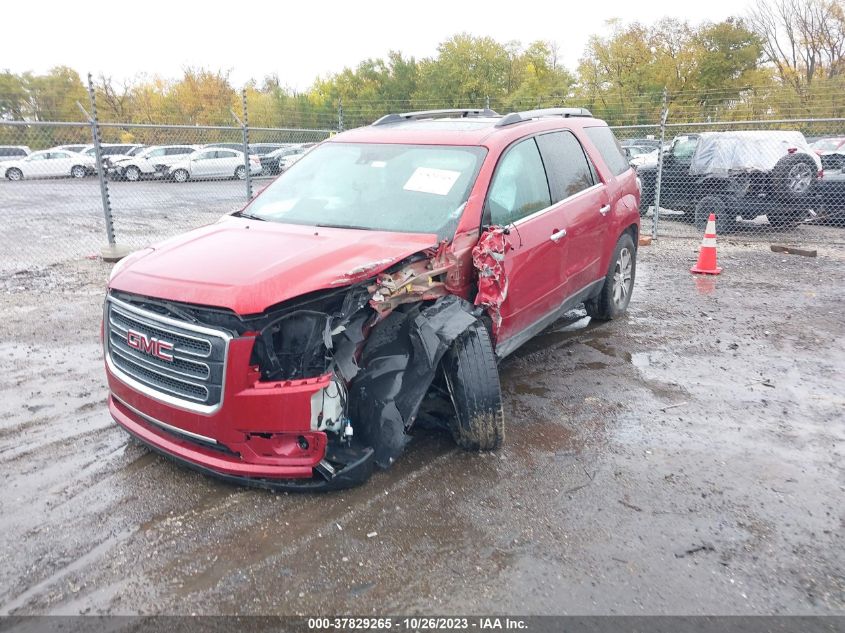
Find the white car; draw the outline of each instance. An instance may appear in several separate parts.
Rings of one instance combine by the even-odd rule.
[[[243,152],[225,148],[205,148],[192,154],[185,159],[170,166],[169,176],[178,182],[184,182],[191,179],[231,178],[242,179],[246,178],[246,171]],[[250,174],[257,175],[261,173],[262,167],[258,156],[249,155]]]
[[[122,157],[115,157],[109,161],[109,175],[114,177],[121,178],[131,181],[138,181],[144,176],[162,176],[167,175],[171,166],[176,163],[182,161],[191,154],[197,151],[197,146],[191,145],[151,146],[132,156]]]
[[[7,161],[0,163],[0,175],[12,181],[17,181],[28,178],[67,177],[82,178],[96,171],[95,159],[81,154],[63,150],[50,149],[34,152],[25,158],[19,160]]]

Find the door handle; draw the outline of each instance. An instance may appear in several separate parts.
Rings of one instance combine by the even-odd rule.
[[[565,228],[555,232],[550,235],[550,240],[556,243],[568,234]]]
[[[603,216],[610,212],[611,208],[610,204],[602,206],[599,210],[600,212]]]

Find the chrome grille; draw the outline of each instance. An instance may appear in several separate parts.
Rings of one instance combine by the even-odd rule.
[[[110,368],[117,377],[134,388],[155,398],[175,405],[204,413],[210,413],[217,409],[222,401],[226,357],[230,335],[225,332],[185,322],[142,309],[109,296],[106,307],[106,357]],[[154,352],[158,342],[164,342],[166,352],[158,355]],[[169,360],[161,356],[173,356]]]

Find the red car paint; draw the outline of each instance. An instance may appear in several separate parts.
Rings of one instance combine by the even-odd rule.
[[[468,131],[380,127],[361,128],[332,137],[327,143],[399,143],[482,146],[488,149],[452,240],[439,246],[435,235],[379,232],[283,224],[233,217],[163,242],[131,261],[110,280],[109,289],[142,296],[230,310],[241,316],[258,314],[273,305],[320,289],[335,288],[373,277],[412,254],[427,251],[445,266],[445,290],[485,305],[493,320],[496,347],[510,350],[532,326],[586,288],[599,282],[606,274],[617,238],[628,229],[636,240],[639,230],[639,195],[633,169],[614,177],[582,127],[605,125],[596,119],[548,117],[499,128],[488,126]],[[311,397],[329,384],[329,377],[265,383],[250,358],[255,338],[247,333],[228,342],[222,403],[215,412],[200,412],[140,391],[121,380],[107,363],[110,411],[117,423],[156,449],[195,466],[224,475],[271,480],[310,478],[326,452],[326,433],[311,430]],[[569,129],[576,135],[594,166],[600,182],[518,226],[518,231],[492,230],[481,236],[482,212],[489,185],[500,157],[512,143],[542,132]],[[549,238],[565,229],[567,237],[557,242]],[[210,438],[216,446],[191,439]]]

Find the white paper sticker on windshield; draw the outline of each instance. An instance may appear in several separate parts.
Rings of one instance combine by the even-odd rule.
[[[404,190],[428,193],[444,196],[448,194],[460,175],[460,171],[447,170],[432,168],[418,167],[404,185]]]
[[[386,167],[386,162],[384,161],[372,161],[370,166],[377,168],[382,168]]]

